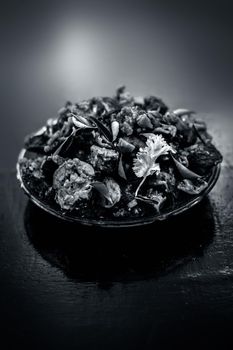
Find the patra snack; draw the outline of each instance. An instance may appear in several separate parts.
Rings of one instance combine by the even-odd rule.
[[[212,143],[212,139],[207,130],[205,122],[197,118],[195,112],[185,109],[169,110],[165,103],[157,97],[133,98],[122,86],[116,92],[115,96],[111,97],[94,98],[78,103],[67,102],[65,106],[58,112],[58,118],[48,120],[46,125],[39,132],[28,136],[25,141],[26,152],[24,158],[20,160],[19,166],[24,184],[35,196],[45,203],[51,203],[59,210],[63,212],[74,212],[78,217],[95,218],[143,217],[153,212],[156,214],[169,207],[174,209],[187,198],[201,194],[208,187],[208,180],[214,167],[223,160],[220,153]]]

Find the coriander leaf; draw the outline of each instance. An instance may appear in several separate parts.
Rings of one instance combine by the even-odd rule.
[[[150,134],[146,142],[146,147],[140,149],[136,156],[134,160],[133,170],[136,176],[140,178],[143,178],[135,193],[136,197],[140,188],[144,182],[147,176],[151,175],[156,172],[159,173],[160,171],[160,167],[158,163],[156,163],[157,158],[160,156],[168,153],[168,151],[171,151],[171,147],[169,146],[161,135],[156,135]]]

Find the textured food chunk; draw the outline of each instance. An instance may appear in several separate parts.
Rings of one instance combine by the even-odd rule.
[[[43,173],[41,167],[46,157],[39,157],[35,159],[31,159],[23,158],[21,161],[21,166],[24,173],[28,173],[32,176],[38,179],[44,178],[43,177]]]
[[[190,164],[190,168],[195,171],[198,171],[201,175],[207,173],[211,170],[211,168],[222,161],[222,156],[215,146],[211,144],[203,145],[205,144],[199,144],[197,148],[196,146],[193,150],[191,150],[188,156],[188,159]]]
[[[77,201],[81,200],[85,200],[89,199],[91,190],[91,182],[94,175],[94,170],[91,165],[76,158],[75,159],[66,161],[55,171],[53,179],[53,186],[56,191],[56,200],[62,209],[68,210],[72,209]]]
[[[138,126],[140,126],[142,128],[149,129],[153,129],[153,124],[151,122],[150,118],[144,113],[140,115],[137,118],[137,122]]]
[[[101,172],[110,173],[112,173],[113,170],[117,165],[119,154],[118,152],[112,149],[108,149],[103,147],[95,146],[97,145],[92,145],[90,149],[91,153],[89,159],[90,163],[92,164],[94,168]]]
[[[196,195],[202,192],[208,185],[208,183],[202,179],[200,179],[202,178],[191,181],[190,179],[185,179],[180,182],[177,187],[180,190],[187,193],[192,195]]]

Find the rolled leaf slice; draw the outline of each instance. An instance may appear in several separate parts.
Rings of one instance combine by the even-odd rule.
[[[138,200],[151,205],[155,208],[158,213],[160,212],[160,207],[162,206],[166,199],[167,198],[160,193],[156,193],[151,197],[150,197],[139,195],[135,197],[136,199],[137,200]]]
[[[76,121],[77,125],[80,125],[78,124],[88,127],[94,127],[93,124],[91,124],[89,120],[86,118],[80,115],[77,115],[73,113],[71,113],[72,118],[74,125]]]
[[[73,130],[72,132],[62,143],[53,154],[54,156],[57,155],[61,156],[65,156],[66,154],[73,142],[73,140],[78,131],[82,129],[76,129],[78,130]]]
[[[127,179],[123,165],[122,158],[122,154],[119,159],[118,168],[118,172],[119,176],[125,180],[127,180]]]
[[[197,183],[193,183],[190,179],[184,179],[178,184],[177,188],[182,191],[191,195],[197,195],[201,193],[208,185],[208,183],[202,179],[198,180],[198,182]]]
[[[185,179],[196,179],[201,177],[201,176],[195,173],[186,167],[182,164],[173,156],[171,152],[170,151],[170,155],[175,164],[176,167],[181,176]]]
[[[90,119],[95,123],[99,130],[104,136],[107,140],[111,142],[112,140],[112,135],[111,133],[105,125],[104,127],[104,124],[99,121],[96,117],[91,116]]]
[[[96,128],[91,125],[84,124],[84,123],[78,120],[74,117],[72,117],[72,121],[75,127],[80,128],[89,128],[94,129]]]
[[[92,187],[98,191],[102,198],[104,198],[111,204],[113,204],[112,201],[109,191],[106,185],[102,182],[94,182],[93,184],[92,182]]]
[[[135,147],[132,143],[129,142],[122,138],[120,138],[118,142],[117,146],[122,153],[132,153],[134,151]]]
[[[116,181],[111,178],[108,178],[103,181],[105,182],[96,182],[92,183],[92,187],[96,189],[99,193],[101,197],[101,205],[106,208],[110,208],[114,206],[116,203],[120,201],[121,196],[121,192],[120,187],[117,183]]]
[[[115,141],[117,139],[119,132],[120,126],[118,121],[114,120],[111,124],[112,137],[112,141]]]
[[[195,111],[181,108],[179,109],[177,109],[173,111],[174,114],[180,117],[187,115],[189,116],[196,113]]]

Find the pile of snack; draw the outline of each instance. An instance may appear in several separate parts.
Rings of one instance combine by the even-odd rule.
[[[170,111],[163,101],[157,97],[151,96],[144,98],[134,98],[122,87],[116,91],[116,95],[112,97],[93,98],[77,103],[67,102],[64,108],[59,111],[57,118],[48,120],[46,125],[37,133],[28,136],[25,142],[27,153],[20,163],[20,168],[24,182],[30,191],[41,200],[55,206],[65,212],[75,211],[79,217],[116,217],[143,216],[150,212],[159,212],[164,208],[177,206],[189,196],[199,195],[208,185],[208,179],[214,166],[222,161],[222,156],[211,142],[211,136],[207,133],[206,125],[203,121],[196,118],[193,111],[182,109]]]

